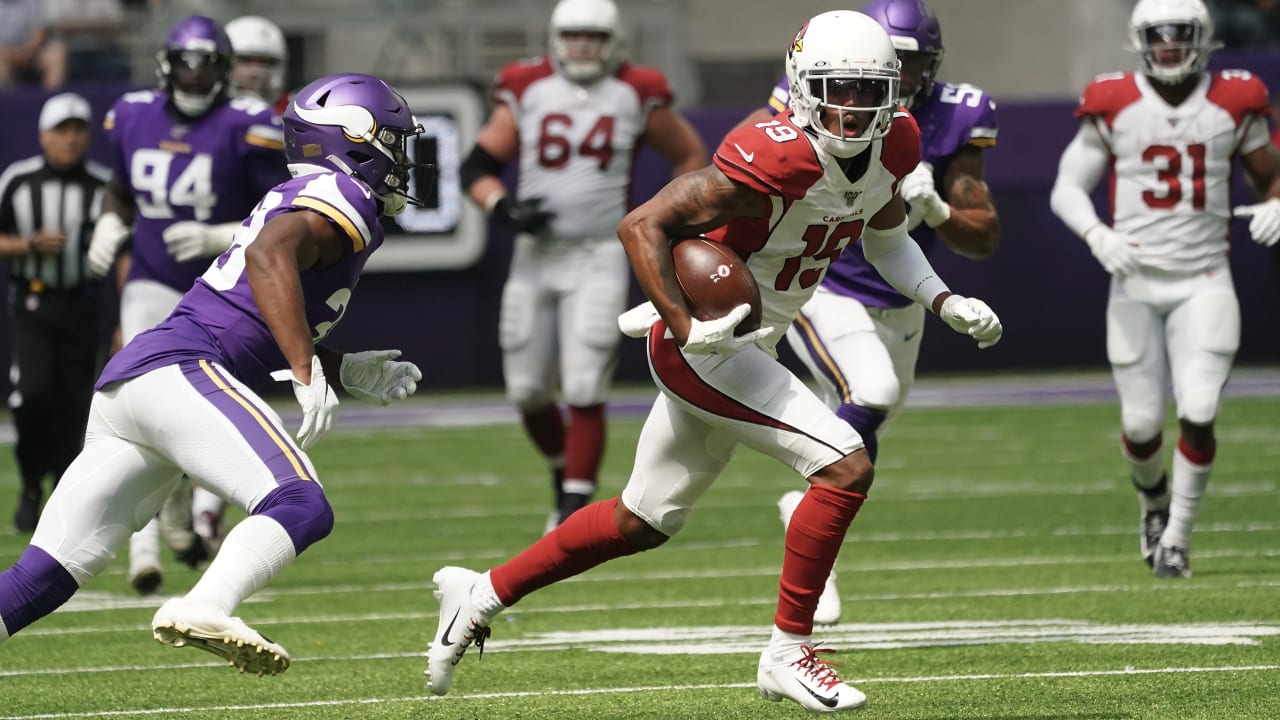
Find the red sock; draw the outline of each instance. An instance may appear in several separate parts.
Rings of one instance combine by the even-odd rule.
[[[581,573],[614,558],[634,554],[640,551],[621,535],[614,520],[615,505],[621,500],[616,497],[588,505],[569,516],[563,523],[512,559],[490,571],[490,578],[498,598],[505,606],[510,607],[529,593],[564,579]]]
[[[553,403],[541,409],[521,412],[521,419],[526,432],[537,449],[547,458],[555,458],[563,454],[565,449],[565,427],[559,408]]]
[[[785,537],[785,552],[780,583],[780,592],[775,624],[780,630],[799,635],[811,635],[813,626],[813,614],[827,578],[832,569],[849,525],[866,499],[865,495],[812,483],[792,515]]]
[[[569,406],[569,423],[565,441],[565,457],[564,476],[566,480],[588,481],[595,484],[604,451],[605,441],[605,413],[603,404],[584,407]]]

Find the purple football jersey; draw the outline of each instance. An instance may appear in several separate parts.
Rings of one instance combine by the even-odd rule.
[[[161,234],[170,225],[181,220],[217,224],[242,220],[266,191],[289,178],[283,153],[282,126],[267,104],[253,98],[238,98],[219,103],[198,119],[182,118],[169,107],[168,96],[157,89],[127,93],[116,102],[103,121],[113,147],[113,168],[115,175],[134,198],[137,210],[133,227],[131,279],[152,279],[184,293],[209,264],[209,257],[179,263],[167,251]]]
[[[383,243],[383,233],[376,199],[366,184],[349,176],[325,170],[299,176],[270,190],[240,227],[230,248],[202,274],[165,321],[136,337],[109,361],[96,386],[98,390],[113,382],[135,377],[154,369],[183,361],[204,359],[218,363],[251,388],[260,388],[270,382],[269,373],[289,367],[255,302],[245,270],[245,250],[269,220],[283,213],[305,210],[320,212],[340,229],[347,240],[342,258],[330,267],[300,273],[306,314],[314,342],[320,343],[341,320],[369,255]]]
[[[936,179],[942,177],[948,163],[964,146],[991,147],[996,143],[997,125],[994,100],[981,90],[971,85],[935,82],[931,94],[911,111],[920,129],[923,161],[933,165]],[[866,259],[861,243],[851,243],[830,267],[822,283],[823,287],[835,293],[856,298],[864,305],[876,307],[904,307],[914,302],[890,286]],[[776,114],[787,108],[790,96],[788,83],[785,75],[771,93],[767,106]],[[911,235],[927,254],[937,245],[936,232],[922,224],[911,230]]]

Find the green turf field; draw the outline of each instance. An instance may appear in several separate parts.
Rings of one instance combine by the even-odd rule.
[[[61,610],[0,646],[0,718],[192,717],[211,718],[779,718],[805,715],[795,704],[763,702],[754,691],[756,661],[771,624],[783,543],[775,500],[799,481],[774,461],[743,450],[698,508],[685,532],[660,550],[620,560],[532,596],[497,619],[483,658],[466,655],[450,697],[431,698],[423,677],[425,647],[436,626],[430,574],[445,563],[485,569],[539,536],[550,497],[543,471],[517,426],[351,432],[332,435],[312,453],[337,514],[337,529],[240,610],[241,617],[292,651],[294,666],[278,678],[243,677],[198,650],[165,648],[152,640],[148,627],[159,598],[136,598],[125,585],[123,557]],[[1137,557],[1137,508],[1118,449],[1118,413],[1113,403],[912,410],[883,439],[876,487],[853,527],[838,564],[845,623],[815,635],[837,650],[842,676],[870,696],[865,718],[1023,720],[1280,718],[1280,399],[1230,399],[1220,418],[1218,461],[1194,538],[1191,580],[1157,581]],[[625,483],[639,419],[615,421],[602,486],[614,495]],[[11,461],[0,478],[0,567],[15,560],[26,542],[9,528],[16,486]],[[169,562],[165,591],[183,592],[197,576]]]

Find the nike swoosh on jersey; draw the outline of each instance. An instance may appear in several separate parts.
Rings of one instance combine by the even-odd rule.
[[[446,647],[454,645],[455,643],[449,639],[451,631],[460,613],[460,606],[455,612],[454,616],[442,634],[441,639],[441,645]]]
[[[838,696],[829,697],[821,695],[817,693],[803,683],[797,680],[797,684],[800,684],[813,698],[826,707],[833,708],[838,704]]]
[[[741,146],[735,143],[735,147],[739,152],[745,161],[749,163],[753,162],[754,156],[754,152],[749,153],[742,149]]]

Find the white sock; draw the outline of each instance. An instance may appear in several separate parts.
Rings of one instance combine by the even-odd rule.
[[[800,646],[811,642],[811,636],[793,634],[780,629],[775,624],[770,638],[769,647],[770,654],[775,661],[783,661],[799,651]]]
[[[590,496],[594,494],[596,487],[596,483],[590,480],[576,479],[564,479],[561,484],[561,489],[564,494],[573,494]]]
[[[266,584],[278,573],[291,563],[296,556],[294,545],[286,530],[277,521],[266,515],[255,515],[242,520],[228,534],[215,558],[186,597],[191,602],[212,605],[231,615],[244,600]]]
[[[799,503],[804,497],[805,491],[797,490],[793,490],[786,493],[778,500],[777,504],[779,508],[781,520],[785,530],[789,525],[790,519]]]
[[[226,504],[222,498],[210,491],[200,486],[196,486],[193,493],[192,510],[193,516],[197,518],[204,512],[208,512],[216,516],[221,516],[225,508]]]
[[[474,585],[471,594],[471,601],[474,608],[481,613],[487,623],[490,620],[507,607],[499,599],[492,585],[490,574],[487,570]]]
[[[1200,465],[1192,463],[1179,449],[1174,453],[1171,489],[1171,500],[1169,508],[1169,521],[1161,539],[1161,545],[1189,549],[1191,530],[1198,513],[1199,505],[1210,476],[1212,464]]]
[[[0,618],[0,644],[3,644],[10,636],[8,633],[2,618]]]
[[[158,518],[153,516],[143,528],[130,536],[129,543],[129,572],[131,576],[144,569],[150,567],[161,568],[160,547],[160,526]]]
[[[1163,477],[1164,469],[1162,453],[1158,450],[1146,458],[1138,458],[1132,455],[1122,443],[1122,454],[1129,463],[1132,481],[1136,487],[1141,511],[1144,515],[1148,512],[1155,510],[1163,510],[1168,506],[1169,500],[1168,491],[1154,495],[1143,491],[1155,488]]]

